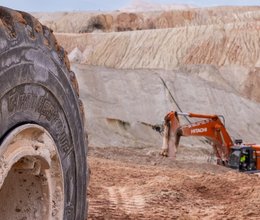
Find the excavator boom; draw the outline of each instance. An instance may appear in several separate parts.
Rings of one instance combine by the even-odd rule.
[[[176,112],[172,111],[167,114],[164,119],[164,135],[162,151],[162,155],[170,157],[175,159],[177,150],[181,136],[187,137],[188,136],[200,136],[205,137],[211,141],[215,152],[218,159],[224,163],[227,163],[230,152],[230,148],[234,145],[232,140],[229,135],[222,121],[224,119],[223,116],[188,113]],[[196,118],[203,119],[196,122],[190,122],[189,124],[181,125],[180,124],[179,116],[183,116],[191,118]]]

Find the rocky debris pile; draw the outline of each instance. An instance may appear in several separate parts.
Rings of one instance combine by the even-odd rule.
[[[82,59],[83,61],[83,56],[81,51],[77,48],[77,47],[73,49],[68,56],[68,57],[70,61],[70,62],[77,63],[81,63]]]

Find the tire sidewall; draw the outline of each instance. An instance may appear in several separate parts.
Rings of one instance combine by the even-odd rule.
[[[28,123],[35,123],[45,128],[52,136],[56,144],[62,167],[64,183],[64,219],[84,219],[85,215],[86,194],[85,190],[86,186],[86,165],[85,139],[84,128],[80,113],[77,97],[68,77],[69,73],[65,66],[57,62],[57,55],[55,51],[45,47],[41,42],[28,40],[26,45],[17,41],[16,44],[12,42],[13,46],[1,53],[0,61],[0,124],[0,134],[2,139],[13,129],[20,125]]]

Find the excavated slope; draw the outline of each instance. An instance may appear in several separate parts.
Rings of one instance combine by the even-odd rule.
[[[87,110],[87,122],[90,144],[97,146],[119,146],[136,147],[153,146],[158,148],[161,144],[163,138],[149,126],[157,123],[161,123],[166,113],[171,110],[176,110],[191,111],[201,113],[214,113],[224,115],[226,120],[226,126],[233,138],[242,138],[248,143],[256,142],[260,143],[259,131],[260,121],[260,103],[255,102],[241,97],[239,93],[224,79],[225,73],[209,67],[189,73],[182,69],[168,71],[162,70],[141,69],[139,70],[119,70],[102,67],[92,67],[84,65],[74,64],[71,69],[76,72],[80,87],[80,93]],[[193,139],[187,139],[183,138],[181,143],[190,149],[203,144]],[[164,86],[162,79],[165,81],[170,93]],[[175,100],[171,99],[170,92],[175,97]]]
[[[77,62],[89,65],[102,66],[119,69],[173,69],[179,66],[184,66],[188,71],[196,71],[195,65],[211,65],[212,68],[225,70],[226,75],[225,78],[242,96],[252,99],[256,101],[260,101],[260,90],[259,92],[260,80],[260,22],[253,22],[249,23],[240,23],[224,25],[196,26],[158,30],[152,30],[129,32],[98,34],[56,34],[58,39],[71,55],[71,60],[75,59],[75,54],[77,54]]]
[[[260,67],[259,51],[260,47],[259,38],[260,40],[260,20],[259,22],[230,24],[226,25],[190,26],[178,28],[158,30],[149,30],[143,31],[97,34],[72,35],[56,34],[59,40],[69,52],[77,46],[83,53],[83,62],[89,65],[105,66],[115,68],[125,69],[129,68],[133,69],[140,68],[152,68],[171,69],[181,65],[196,64],[210,64],[219,66],[228,65],[238,65],[252,67]]]

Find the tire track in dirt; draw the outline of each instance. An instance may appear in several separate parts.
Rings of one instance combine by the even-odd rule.
[[[164,159],[160,160],[154,155],[145,155],[143,151],[138,153],[137,151],[124,148],[95,148],[95,152],[90,150],[90,155],[89,159],[92,173],[89,189],[89,219],[148,219],[152,220],[163,219],[249,219],[257,219],[260,214],[259,203],[260,205],[260,178],[256,175],[249,175],[241,173],[219,166],[205,163],[201,164],[168,160]],[[151,161],[157,160],[156,164],[151,165]],[[150,158],[147,161],[144,157]],[[111,159],[103,159],[109,157]]]
[[[108,187],[107,189],[109,193],[109,196],[110,204],[112,204],[112,208],[114,206],[118,207],[126,212],[127,214],[136,213],[142,212],[142,211],[145,207],[145,199],[143,195],[142,196],[142,191],[136,190],[134,190],[129,187],[118,187],[112,186],[114,187]]]

